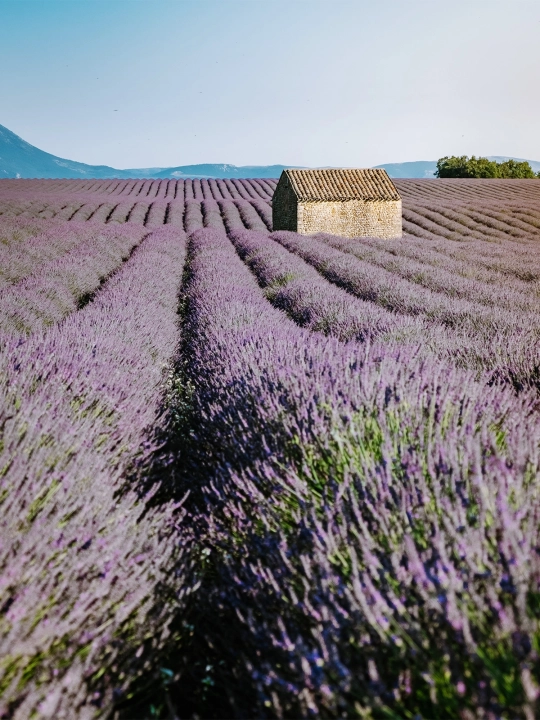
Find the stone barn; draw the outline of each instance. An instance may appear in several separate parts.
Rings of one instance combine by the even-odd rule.
[[[321,232],[350,238],[359,237],[376,237],[386,239],[402,237],[402,201],[396,188],[384,169],[310,169],[304,170],[284,170],[275,189],[272,202],[273,229],[293,231],[302,234],[311,234]]]

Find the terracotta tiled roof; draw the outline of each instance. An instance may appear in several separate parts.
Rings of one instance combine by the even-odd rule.
[[[384,169],[309,169],[307,170],[284,170],[283,174],[287,176],[299,201],[339,201],[359,199],[368,200],[400,200],[400,195]]]

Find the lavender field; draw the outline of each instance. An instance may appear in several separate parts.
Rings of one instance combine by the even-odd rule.
[[[395,180],[404,203],[402,240],[354,239],[271,231],[273,180],[1,180],[0,197],[0,717],[5,718],[379,718],[537,718],[540,709],[540,180]]]

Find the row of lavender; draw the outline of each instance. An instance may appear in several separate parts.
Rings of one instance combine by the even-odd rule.
[[[539,222],[531,209],[506,208],[453,209],[447,206],[436,209],[425,207],[415,210],[417,235],[398,241],[369,240],[359,243],[324,236],[308,241],[293,235],[274,238],[315,266],[328,279],[369,304],[373,319],[383,310],[400,315],[408,327],[417,318],[415,334],[422,333],[424,343],[437,352],[449,354],[465,366],[491,369],[496,376],[505,375],[518,387],[538,381],[537,359],[538,325],[536,314],[540,265],[534,254]],[[140,239],[142,222],[148,229],[165,223],[191,232],[203,226],[231,233],[248,228],[267,233],[271,225],[269,205],[239,201],[207,201],[197,202],[144,205],[104,203],[65,208],[64,218],[71,217],[72,229],[69,233],[64,225],[49,224],[47,231],[22,244],[4,237],[0,253],[6,257],[0,275],[0,303],[3,328],[23,333],[58,320],[89,295],[96,280],[96,264],[109,257],[102,274],[112,271]],[[16,218],[5,218],[0,224],[24,239],[25,229],[44,221],[20,215]],[[463,229],[458,233],[458,218]]]
[[[99,222],[129,222],[153,226],[174,221],[187,213],[182,203],[234,201],[240,204],[250,203],[263,208],[270,214],[269,204],[276,183],[271,180],[199,180],[172,181],[20,181],[1,181],[0,186],[0,213],[10,216],[87,220]],[[493,238],[537,236],[540,225],[540,195],[535,184],[517,181],[502,181],[491,184],[481,181],[460,182],[398,181],[404,203],[404,231],[419,237],[435,235],[457,240],[486,236]],[[199,215],[200,228],[205,225]]]
[[[398,331],[410,342],[415,335],[428,347],[468,367],[491,370],[495,376],[508,378],[518,387],[538,383],[538,360],[537,282],[540,277],[540,263],[534,258],[535,236],[526,233],[533,224],[495,229],[493,220],[482,235],[478,231],[466,241],[453,242],[426,232],[421,239],[409,236],[403,241],[347,241],[327,236],[307,239],[291,234],[276,234],[274,238],[317,268],[327,279],[347,290],[341,301],[348,315],[354,314],[351,293],[363,300],[373,322],[382,312],[400,316],[403,327]],[[21,217],[0,221],[0,231],[3,235],[0,302],[3,329],[25,333],[59,320],[89,296],[97,280],[111,272],[142,238],[142,227],[136,223],[86,223],[73,221],[69,226]],[[169,212],[169,225],[184,227],[190,232],[203,226],[233,233],[249,226],[267,234],[270,223],[268,207],[226,201],[177,204],[178,214]],[[328,325],[328,312],[319,317],[316,312],[310,321],[322,329]],[[263,282],[281,282],[281,297],[291,292],[290,282],[263,278]],[[311,301],[304,291],[295,291],[300,309]],[[355,321],[349,326],[343,318],[340,333],[354,334]],[[146,227],[160,224],[160,217],[152,214],[151,208]],[[284,267],[293,260],[288,252],[281,261]],[[328,289],[319,297],[324,304]],[[295,272],[287,280],[296,280]],[[25,241],[29,232],[35,236]]]
[[[265,229],[271,227],[271,208],[266,202],[260,201],[229,200],[177,201],[173,202],[157,201],[151,203],[127,201],[99,201],[94,196],[89,200],[73,199],[68,202],[66,198],[60,204],[40,201],[20,202],[4,206],[4,213],[0,217],[9,222],[16,218],[20,220],[48,220],[53,219],[61,221],[90,222],[97,224],[126,224],[150,227],[158,227],[165,224],[183,227],[188,232],[208,226],[214,226],[217,221],[223,230],[228,216],[241,214],[242,227],[258,229],[260,225],[259,218],[263,219]]]
[[[540,196],[540,183],[523,180],[498,180],[494,182],[490,179],[469,179],[465,181],[458,179],[416,180],[410,179],[395,179],[394,182],[405,202],[422,204],[431,202],[440,205],[453,204],[457,203],[483,205],[491,203],[507,204],[532,205],[538,207]]]
[[[131,196],[150,200],[157,199],[245,199],[271,197],[277,184],[277,179],[243,179],[239,180],[219,179],[188,179],[184,180],[1,180],[2,194],[20,196],[45,193],[64,194],[68,193]],[[522,205],[538,205],[539,193],[538,184],[523,180],[466,180],[446,179],[434,181],[426,180],[396,180],[394,182],[406,204],[422,204],[431,202],[439,205],[456,204],[516,203]]]
[[[105,227],[90,237],[72,223],[63,237],[47,236],[52,264],[62,242],[70,246],[65,256],[78,255],[80,267],[65,259],[19,290],[43,297],[43,282],[55,274],[47,293],[53,302],[64,298],[74,277],[87,281],[86,288],[94,291],[115,265],[116,270],[92,301],[79,310],[54,319],[57,323],[45,329],[37,325],[29,337],[0,333],[0,527],[0,717],[89,718],[109,711],[118,693],[144,671],[145,654],[166,644],[171,616],[169,597],[177,608],[190,590],[178,538],[183,512],[171,493],[159,493],[159,485],[139,484],[136,468],[152,450],[156,431],[167,419],[167,399],[172,385],[172,362],[179,342],[177,309],[186,249],[184,232],[165,227],[142,238],[140,232],[109,233]],[[119,266],[120,255],[140,242],[127,264]]]
[[[165,224],[184,227],[187,232],[209,226],[228,227],[227,216],[234,212],[234,206],[240,213],[245,227],[249,229],[259,229],[258,216],[262,219],[266,227],[272,229],[271,206],[264,201],[226,200],[133,202],[126,200],[110,200],[106,202],[93,196],[86,199],[65,197],[62,202],[52,202],[41,200],[18,201],[4,204],[2,217],[8,221],[17,218],[21,220],[44,220],[51,219],[104,224],[129,224],[156,227]],[[538,238],[540,227],[540,214],[538,209],[519,206],[476,206],[448,205],[443,207],[408,205],[403,210],[403,224],[407,240],[432,240],[442,238],[460,243],[477,240],[494,242],[509,241],[528,244]],[[515,248],[523,253],[527,248]]]
[[[535,480],[540,472],[540,429],[536,397],[491,383],[390,336],[384,343],[366,341],[370,333],[417,332],[418,326],[405,327],[389,312],[370,318],[360,301],[354,304],[359,331],[338,340],[299,327],[283,311],[271,307],[256,280],[224,234],[207,228],[191,235],[184,300],[184,343],[177,391],[190,419],[176,461],[177,474],[192,491],[187,505],[199,542],[198,582],[202,585],[183,620],[194,639],[167,658],[180,679],[169,684],[168,693],[179,712],[191,706],[199,716],[325,717],[537,717],[540,663],[538,651],[540,566],[540,507]],[[237,249],[260,277],[281,259],[275,243],[260,235],[231,233]],[[308,265],[295,293],[321,300],[328,291],[323,280],[317,289]],[[281,284],[269,281],[270,299],[294,315],[294,297],[280,300]],[[335,309],[343,299],[337,290],[326,295]]]
[[[224,199],[265,200],[271,199],[277,181],[260,179],[246,180],[192,180],[112,180],[104,181],[42,180],[17,181],[3,180],[0,185],[1,197],[13,197],[20,198],[26,195],[66,195],[127,197],[144,201],[161,200],[220,200]]]

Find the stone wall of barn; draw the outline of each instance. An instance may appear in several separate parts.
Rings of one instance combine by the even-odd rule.
[[[384,239],[400,238],[402,234],[402,200],[392,201],[379,201],[349,200],[331,202],[323,201],[298,203],[296,232],[303,234],[310,234],[322,232],[350,238],[359,237],[376,237]]]
[[[298,218],[297,214],[298,206],[297,199],[290,182],[285,174],[280,180],[277,186],[272,199],[272,208],[273,230],[288,230],[296,232],[298,225]]]

